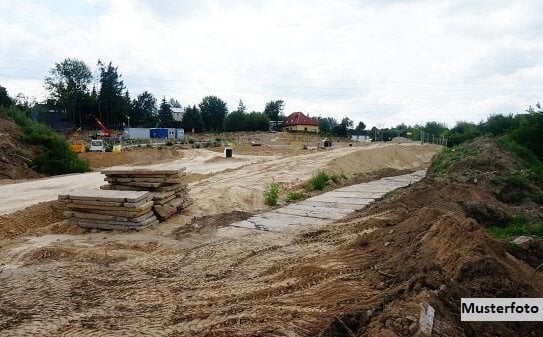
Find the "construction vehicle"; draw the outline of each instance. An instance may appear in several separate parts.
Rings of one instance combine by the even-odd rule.
[[[72,133],[69,137],[70,149],[75,153],[82,153],[86,152],[86,144],[84,140],[82,139],[81,134],[81,128],[78,128],[77,130]]]
[[[106,150],[106,145],[105,145],[103,140],[101,139],[92,139],[90,142],[90,151],[93,152],[105,152]]]
[[[89,115],[90,117],[94,119],[94,120],[101,129],[101,131],[97,132],[97,136],[104,137],[110,137],[112,136],[111,132],[97,117],[93,115]]]

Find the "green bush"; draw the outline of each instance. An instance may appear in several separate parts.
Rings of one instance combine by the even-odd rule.
[[[194,144],[195,143],[194,139],[190,138],[188,140],[189,145],[190,144]]]
[[[279,197],[280,187],[279,189],[279,184],[275,182],[270,182],[270,183],[266,185],[264,192],[264,201],[266,205],[271,206],[275,206],[277,203]]]
[[[330,176],[323,170],[320,170],[311,178],[310,183],[310,187],[314,190],[323,190],[330,180]]]
[[[294,192],[289,192],[287,196],[287,202],[292,202],[296,201],[301,200],[305,197],[305,194],[301,192],[293,191]]]
[[[169,146],[173,146],[173,142],[169,140],[169,141],[166,142],[166,145]]]
[[[514,217],[512,223],[505,227],[491,227],[487,230],[495,236],[502,239],[508,239],[516,236],[527,235],[533,235],[543,237],[543,223],[531,223],[527,217],[523,215],[519,215]]]
[[[43,124],[30,120],[23,112],[16,108],[4,109],[3,114],[13,119],[14,122],[23,128],[24,134],[21,140],[28,144],[42,146],[44,151],[33,159],[33,164],[38,172],[52,175],[72,173],[79,173],[89,171],[90,169],[88,162],[80,158],[74,153],[71,150],[68,142]]]

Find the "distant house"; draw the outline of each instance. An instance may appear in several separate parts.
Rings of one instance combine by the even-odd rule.
[[[370,134],[369,131],[365,130],[352,130],[350,133],[350,138],[352,141],[365,142],[371,142]]]
[[[171,108],[173,120],[179,122],[181,122],[184,114],[184,109],[182,108],[177,108],[173,107]]]
[[[305,115],[301,112],[294,112],[288,116],[283,124],[283,130],[290,131],[298,131],[313,132],[317,133],[319,130],[319,123],[317,119],[309,117]]]

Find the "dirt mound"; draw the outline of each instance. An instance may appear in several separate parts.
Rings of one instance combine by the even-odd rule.
[[[436,145],[427,145],[421,146],[417,144],[404,144],[406,145],[384,146],[382,147],[371,145],[358,151],[342,156],[331,161],[326,168],[331,171],[348,175],[356,174],[361,172],[361,168],[372,168],[376,169],[380,168],[407,169],[413,169],[427,166],[433,156],[439,151],[440,147]]]
[[[106,152],[88,152],[80,154],[79,156],[89,161],[90,166],[94,170],[113,166],[132,165],[140,165],[155,164],[184,158],[183,157],[183,151],[170,147],[165,147],[161,148],[133,148],[129,151],[125,151],[120,153]]]
[[[6,215],[0,215],[0,240],[7,239],[12,239],[26,234],[30,232],[36,233],[37,230],[64,220],[63,212],[66,210],[59,202],[55,201],[45,202],[34,205],[22,210]]]
[[[541,181],[541,176],[534,176],[534,172],[528,165],[523,158],[518,157],[508,150],[496,139],[481,137],[452,149],[448,149],[437,156],[428,171],[430,177],[447,179],[453,181],[483,186],[492,191],[499,200],[508,203],[520,203],[529,197],[533,199],[536,194],[542,190]]]
[[[490,325],[479,323],[459,323],[459,305],[461,297],[541,297],[543,293],[543,276],[522,262],[510,257],[505,246],[487,235],[482,225],[464,214],[460,205],[468,200],[493,198],[491,193],[480,188],[454,184],[441,184],[429,179],[394,200],[380,203],[355,216],[349,224],[351,231],[360,233],[346,246],[341,262],[365,270],[365,277],[382,289],[383,293],[381,305],[376,308],[356,308],[353,313],[368,309],[373,311],[372,317],[365,319],[364,327],[358,329],[358,335],[365,336],[389,335],[394,336],[409,336],[414,332],[409,330],[409,316],[418,317],[421,303],[428,303],[437,309],[437,319],[433,334],[444,336],[479,336],[483,335],[504,336],[530,336],[541,323],[498,323]],[[368,232],[368,228],[376,229]]]
[[[0,116],[0,179],[8,179],[12,180],[19,179],[38,178],[43,176],[32,169],[32,159],[34,155],[34,149],[28,146],[23,144],[20,140],[23,135],[22,129],[13,122]]]
[[[392,144],[393,143],[411,143],[414,142],[410,139],[403,137],[395,137],[391,139]]]

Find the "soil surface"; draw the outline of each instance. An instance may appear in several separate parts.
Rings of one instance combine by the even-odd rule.
[[[18,125],[11,121],[0,116],[0,184],[4,184],[4,181],[42,177],[43,175],[33,170],[32,166],[31,159],[35,150],[31,147],[23,144],[20,139],[23,135],[23,131]]]
[[[400,166],[395,158],[405,160],[402,169],[419,169],[427,166],[439,147],[414,145],[376,145],[362,148],[345,148],[287,157],[241,157],[228,161],[207,150],[190,150],[176,165],[185,164],[187,171],[198,175],[190,185],[193,204],[183,213],[157,226],[138,232],[96,231],[82,230],[61,219],[62,209],[56,202],[41,204],[0,218],[0,333],[12,336],[100,335],[149,336],[230,336],[339,335],[343,325],[360,334],[384,328],[376,325],[389,305],[406,301],[401,318],[418,316],[418,302],[402,297],[402,291],[420,271],[414,269],[399,277],[402,268],[409,267],[405,260],[386,263],[412,245],[424,251],[424,262],[435,258],[431,240],[415,245],[442,214],[433,211],[422,217],[417,207],[428,207],[438,192],[429,189],[424,192],[425,204],[406,204],[414,199],[408,194],[381,209],[373,208],[350,219],[322,227],[304,226],[289,232],[271,232],[225,227],[228,222],[241,220],[262,209],[262,191],[265,184],[273,179],[285,186],[301,184],[320,168],[360,174]],[[9,185],[12,195],[15,187],[25,184],[30,200],[43,190],[53,194],[73,184],[100,184],[101,176],[96,172]],[[412,210],[422,221],[402,222]],[[409,251],[405,257],[414,256],[423,255],[417,251]],[[413,293],[421,300],[434,302],[418,293]],[[443,240],[454,239],[454,233],[448,233]],[[368,246],[364,235],[373,235]],[[355,161],[354,153],[367,160]],[[3,197],[10,199],[7,189]]]
[[[120,153],[106,152],[88,152],[79,154],[80,157],[89,161],[91,169],[95,170],[99,170],[107,167],[123,165],[146,165],[162,163],[183,158],[183,151],[172,147],[140,148],[136,147]]]

